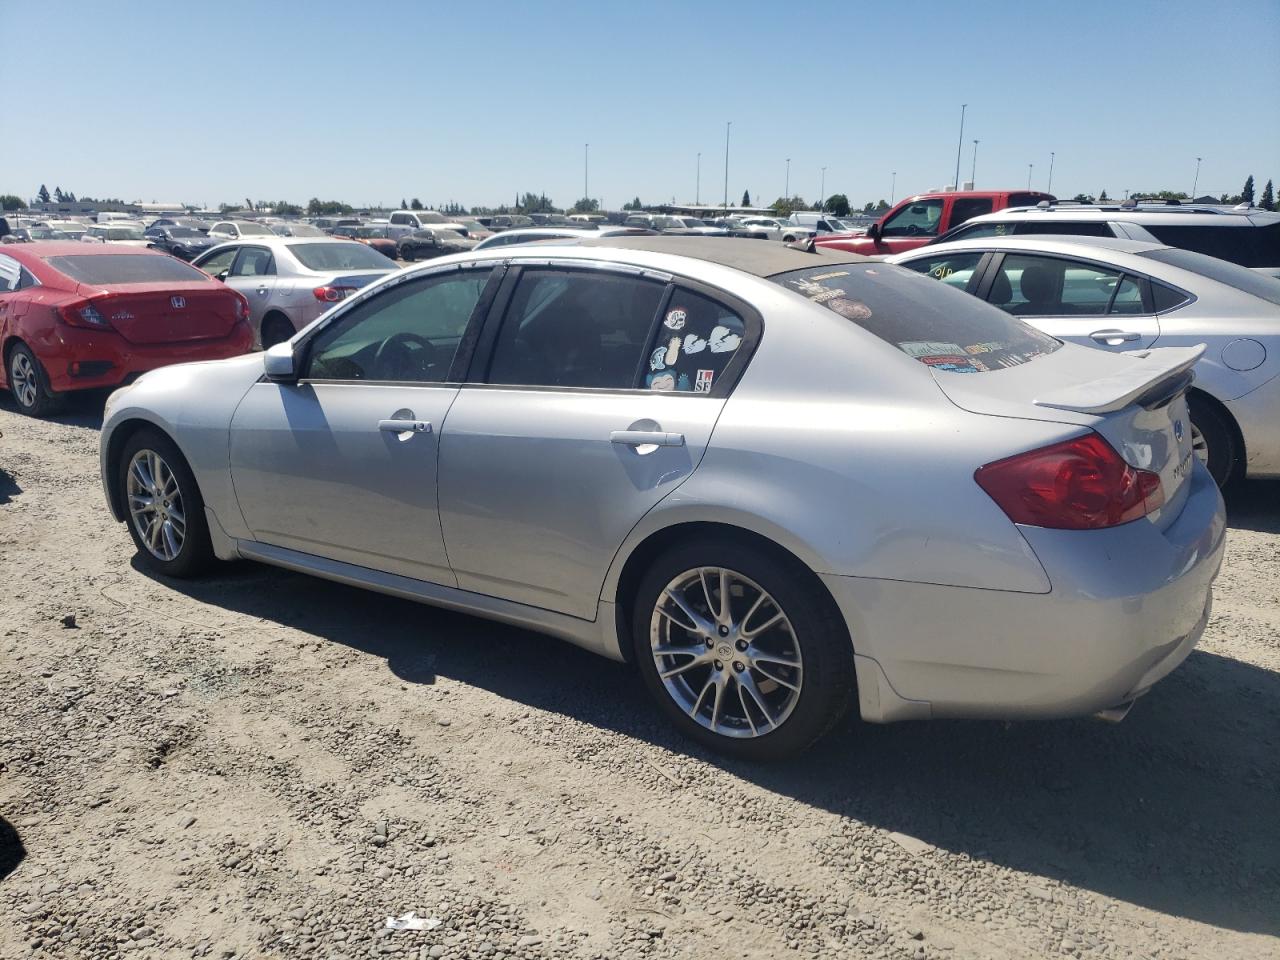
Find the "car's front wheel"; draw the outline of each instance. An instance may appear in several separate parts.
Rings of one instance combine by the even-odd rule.
[[[201,495],[192,472],[177,447],[168,437],[153,429],[142,429],[128,439],[116,464],[118,489],[125,501],[128,528],[143,565],[156,573],[179,578],[193,577],[206,569],[214,558]]]
[[[827,732],[848,709],[854,688],[852,648],[848,633],[830,597],[807,569],[753,545],[725,540],[692,543],[669,550],[657,559],[641,582],[634,601],[632,632],[637,663],[648,688],[677,726],[691,738],[722,752],[748,759],[773,759],[800,753]]]

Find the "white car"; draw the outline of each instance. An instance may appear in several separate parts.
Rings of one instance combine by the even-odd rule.
[[[1189,392],[1193,448],[1221,486],[1239,477],[1280,477],[1280,280],[1203,254],[1158,243],[1110,238],[1016,236],[933,244],[886,258],[975,295],[1060,339],[1115,352],[1144,351],[1155,347],[1209,345],[1194,369],[1195,381]]]
[[[423,210],[400,210],[392,213],[388,219],[388,238],[397,239],[422,229],[444,229],[456,231],[465,237],[470,231],[464,223],[450,219],[435,211]]]
[[[263,224],[247,221],[233,221],[229,220],[219,222],[210,227],[207,235],[211,238],[222,240],[237,240],[250,237],[271,237],[275,235],[269,227]]]
[[[149,246],[150,242],[144,235],[142,224],[116,221],[110,223],[94,224],[81,234],[80,241],[90,243],[109,243],[143,247]]]

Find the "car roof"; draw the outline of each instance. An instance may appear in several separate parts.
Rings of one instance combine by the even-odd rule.
[[[703,260],[765,278],[792,271],[834,264],[865,262],[870,258],[848,252],[815,247],[812,252],[787,245],[735,238],[704,236],[615,236],[581,240],[581,246],[607,247],[663,253]]]
[[[1001,222],[1046,219],[1097,222],[1117,221],[1144,224],[1164,224],[1210,226],[1256,226],[1260,221],[1264,223],[1280,222],[1280,215],[1257,209],[1250,210],[1216,209],[1162,206],[1122,208],[1118,207],[1055,206],[1047,208],[1033,207],[1013,207],[973,217],[965,221],[965,225],[976,222]]]
[[[1125,238],[1043,234],[1016,235],[1011,236],[962,239],[931,244],[914,249],[901,255],[902,260],[910,259],[912,254],[923,255],[930,251],[958,249],[990,249],[994,250],[1031,249],[1059,252],[1079,252],[1080,247],[1090,247],[1132,254],[1140,254],[1169,248],[1169,244]]]
[[[145,247],[120,246],[108,244],[86,243],[78,241],[47,241],[20,251],[13,251],[13,245],[0,248],[0,252],[8,253],[13,252],[23,254],[37,260],[46,260],[53,257],[76,255],[109,255],[114,254],[167,256],[168,255]]]

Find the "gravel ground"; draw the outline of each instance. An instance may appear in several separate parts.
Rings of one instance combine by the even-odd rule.
[[[23,419],[3,394],[0,403],[0,957],[73,957],[748,958],[1277,957],[1280,936],[1280,483],[1250,483],[1232,498],[1230,547],[1203,645],[1117,727],[1096,722],[863,725],[850,721],[810,754],[787,764],[759,767],[722,761],[673,736],[629,670],[533,634],[244,562],[200,583],[159,582],[136,569],[127,532],[109,519],[99,490],[96,454],[101,397],[81,399],[54,422]],[[432,931],[383,931],[383,918],[411,911],[443,921]]]

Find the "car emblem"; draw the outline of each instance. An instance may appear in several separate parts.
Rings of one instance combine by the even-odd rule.
[[[175,309],[181,309],[185,308],[186,304],[185,298],[180,296],[171,296],[171,306]]]
[[[1173,425],[1174,434],[1177,441],[1182,442],[1184,435],[1184,427],[1182,421],[1179,419],[1175,419]]]

